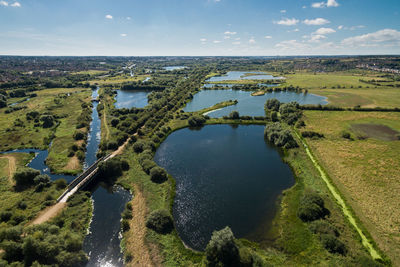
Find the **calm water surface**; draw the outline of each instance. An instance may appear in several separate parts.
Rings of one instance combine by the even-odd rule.
[[[230,71],[226,74],[221,76],[215,76],[208,79],[207,82],[216,82],[234,80],[269,80],[280,79],[284,79],[284,77],[275,77],[271,75],[264,72],[254,71],[245,71],[247,72],[239,71]],[[243,76],[247,74],[254,74],[256,75]]]
[[[207,115],[215,118],[229,115],[234,110],[238,111],[240,115],[253,116],[265,116],[264,105],[267,99],[275,98],[282,102],[286,103],[294,101],[298,102],[300,104],[319,104],[324,105],[328,103],[325,97],[309,94],[290,92],[285,91],[268,93],[262,96],[251,96],[251,92],[239,90],[225,90],[202,90],[195,95],[192,101],[188,103],[184,109],[185,112],[191,112],[200,110],[214,105],[221,102],[229,100],[238,100],[238,104],[214,111]]]
[[[289,166],[283,163],[277,150],[266,143],[263,136],[264,126],[255,125],[247,126],[212,125],[204,127],[200,130],[182,129],[171,134],[161,145],[157,151],[155,157],[156,163],[166,169],[176,180],[176,195],[173,208],[173,214],[177,230],[184,243],[196,250],[203,250],[211,237],[212,231],[221,229],[226,226],[230,226],[236,237],[246,237],[257,242],[259,236],[265,236],[268,226],[275,214],[275,205],[278,195],[285,189],[294,184],[294,179]]]
[[[129,90],[131,91],[125,90],[117,90],[116,100],[115,107],[118,108],[131,108],[135,107],[137,108],[141,108],[145,107],[148,103],[148,101],[147,97],[150,92],[151,91],[143,91]]]

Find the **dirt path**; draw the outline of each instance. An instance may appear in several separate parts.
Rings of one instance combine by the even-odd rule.
[[[347,205],[344,200],[339,193],[330,180],[325,172],[319,164],[311,152],[306,142],[301,138],[299,134],[295,131],[297,137],[302,143],[305,149],[308,156],[313,163],[316,168],[319,172],[323,180],[326,184],[329,190],[337,202],[340,206],[345,216],[358,233],[362,241],[363,246],[367,249],[373,259],[383,259],[378,252],[374,247],[370,241],[365,235],[358,224],[350,209]]]
[[[133,218],[130,222],[130,229],[127,236],[126,241],[126,247],[127,251],[131,253],[133,257],[132,261],[126,266],[161,266],[159,258],[156,257],[158,256],[152,257],[148,246],[145,241],[146,231],[145,221],[147,210],[145,200],[143,194],[139,189],[137,185],[134,185],[134,197],[132,201],[133,214]]]
[[[5,158],[8,159],[9,163],[8,164],[8,178],[11,185],[13,185],[15,184],[12,178],[12,177],[16,170],[16,161],[15,157],[14,157],[10,155],[6,155],[1,157],[1,158]]]
[[[38,217],[33,220],[33,221],[28,224],[30,225],[35,225],[43,223],[58,215],[61,211],[67,204],[68,203],[62,202],[64,203],[59,202],[61,203],[57,203],[54,205],[45,209],[39,213]]]

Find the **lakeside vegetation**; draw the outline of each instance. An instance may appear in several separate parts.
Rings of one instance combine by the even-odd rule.
[[[235,262],[243,266],[299,266],[322,265],[347,266],[373,266],[398,264],[397,197],[396,185],[398,160],[399,112],[379,112],[306,110],[294,103],[286,104],[267,102],[265,117],[250,117],[234,112],[224,118],[209,118],[206,113],[219,108],[235,105],[234,101],[223,102],[197,112],[187,113],[181,110],[193,97],[207,78],[233,69],[270,71],[288,78],[278,89],[286,88],[328,96],[329,105],[350,108],[373,108],[377,106],[392,109],[400,106],[398,100],[399,93],[391,76],[384,81],[381,73],[343,68],[340,61],[323,73],[315,73],[314,65],[309,69],[285,68],[284,60],[249,59],[245,64],[231,60],[202,65],[187,59],[167,59],[163,62],[147,59],[137,61],[134,79],[124,68],[126,59],[103,66],[104,70],[78,70],[71,74],[79,77],[81,86],[87,83],[101,85],[98,109],[101,122],[101,142],[99,156],[112,152],[129,139],[128,144],[117,160],[118,177],[114,177],[115,182],[132,191],[134,196],[122,214],[121,228],[123,232],[122,246],[126,265],[200,266],[229,265]],[[155,150],[172,132],[185,127],[199,127],[210,124],[266,124],[266,139],[281,149],[282,159],[292,168],[296,181],[294,186],[284,191],[280,197],[276,214],[267,236],[260,236],[258,243],[235,238],[228,228],[215,233],[205,252],[197,252],[185,247],[172,224],[172,206],[175,194],[175,180],[153,162]],[[40,89],[28,100],[11,107],[10,103],[21,101],[26,97],[10,97],[10,93],[21,89],[19,85],[5,89],[5,106],[0,111],[4,129],[0,128],[2,150],[37,147],[44,149],[52,142],[47,163],[55,172],[76,174],[81,170],[90,119],[90,88],[84,87]],[[0,231],[8,232],[11,227],[20,226],[11,244],[2,242],[3,260],[31,263],[35,260],[42,264],[56,264],[64,266],[75,266],[85,263],[86,257],[82,250],[82,244],[91,215],[90,194],[82,191],[71,199],[62,213],[42,226],[27,227],[30,221],[48,205],[52,204],[62,190],[54,183],[43,185],[41,195],[35,191],[40,182],[33,187],[19,192],[13,191],[14,181],[9,179],[9,159],[0,154],[0,174],[4,195],[0,200],[5,202],[1,211],[11,211],[10,220],[0,224]],[[363,245],[357,232],[352,226],[321,177],[302,145],[302,138],[306,138],[309,147],[355,215],[358,224],[382,257],[381,261],[374,261]],[[151,73],[152,81],[151,86],[159,88],[149,95],[149,104],[145,108],[115,109],[115,90],[129,87],[143,89],[142,80]],[[18,162],[15,170],[20,171],[32,155],[8,154]],[[186,65],[185,69],[168,72],[161,69],[167,63],[171,65]],[[222,253],[215,244],[220,242],[230,252],[228,256]],[[40,254],[43,247],[57,251],[51,256]],[[293,65],[300,64],[301,59],[292,59]],[[9,256],[14,250],[18,252],[12,260]],[[386,128],[364,125],[384,125],[393,131]],[[105,73],[111,73],[111,77],[99,77]],[[112,170],[113,166],[102,166],[106,170]]]

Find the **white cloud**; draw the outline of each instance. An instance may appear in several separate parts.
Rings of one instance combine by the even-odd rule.
[[[126,17],[127,20],[131,20],[131,17],[127,16],[129,17]]]
[[[126,37],[128,35],[125,33],[120,34],[121,37]]]
[[[384,29],[379,31],[362,35],[352,37],[344,39],[341,43],[344,45],[351,46],[359,46],[363,47],[380,46],[384,45],[389,46],[400,46],[400,32],[396,30],[392,29]]]
[[[254,38],[252,37],[251,37],[248,42],[251,44],[255,44],[256,42]]]
[[[339,25],[341,26],[338,26],[338,30],[342,30],[344,26],[343,25]]]
[[[322,40],[327,38],[326,36],[317,34],[315,35],[311,35],[311,37],[309,41],[310,42],[320,42]]]
[[[313,33],[319,35],[324,35],[333,33],[337,32],[333,29],[331,28],[319,28],[318,30]]]
[[[202,42],[206,42],[208,40],[205,38],[201,38],[200,41]]]
[[[227,35],[226,36],[225,34],[224,39],[230,39],[231,37]]]
[[[236,42],[231,43],[234,45],[240,45],[242,43],[240,41],[236,41]]]
[[[280,10],[280,13],[286,13],[288,11],[284,10]]]
[[[1,1],[0,2],[0,6],[8,6],[9,5],[8,2],[7,2],[3,0]]]
[[[335,0],[327,0],[327,2],[318,2],[312,3],[311,7],[316,8],[334,7],[338,7],[339,5],[337,1]]]
[[[291,26],[295,25],[300,21],[294,18],[290,19],[288,18],[284,18],[286,19],[283,19],[279,21],[275,21],[272,23],[280,25]]]
[[[327,3],[327,7],[338,7],[339,5],[336,0],[328,0]]]
[[[309,48],[309,45],[305,44],[306,43],[299,42],[296,40],[290,40],[286,41],[282,41],[274,46],[282,50],[301,50],[307,48]]]
[[[301,7],[304,9],[306,9],[308,7],[304,5],[304,6]]]
[[[307,19],[303,21],[304,24],[309,25],[322,25],[330,23],[330,21],[323,18],[317,18],[315,19],[310,19],[312,20]]]
[[[227,31],[223,33],[226,35],[236,35],[237,33],[238,32],[233,32]]]
[[[13,7],[21,7],[21,4],[18,2],[14,2],[14,3],[10,5]]]
[[[266,39],[272,39],[272,36],[266,35],[268,36],[263,37]]]
[[[107,19],[113,19],[113,16],[108,14],[104,17]]]
[[[218,40],[217,40],[214,40],[213,43],[217,44],[222,42]]]
[[[366,27],[363,25],[356,25],[358,26],[353,26],[349,28],[349,29],[353,31],[354,30],[364,28]]]
[[[236,38],[234,39],[236,40],[240,40],[242,38],[238,37]]]
[[[316,2],[317,3],[313,3],[311,6],[314,8],[324,8],[325,6],[325,2]]]

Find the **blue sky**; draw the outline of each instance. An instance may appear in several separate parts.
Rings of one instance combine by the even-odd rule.
[[[0,0],[0,54],[19,55],[80,55],[139,56],[183,56],[187,55],[218,56],[263,55],[267,56],[286,55],[400,54],[400,0],[273,0],[113,0]]]

